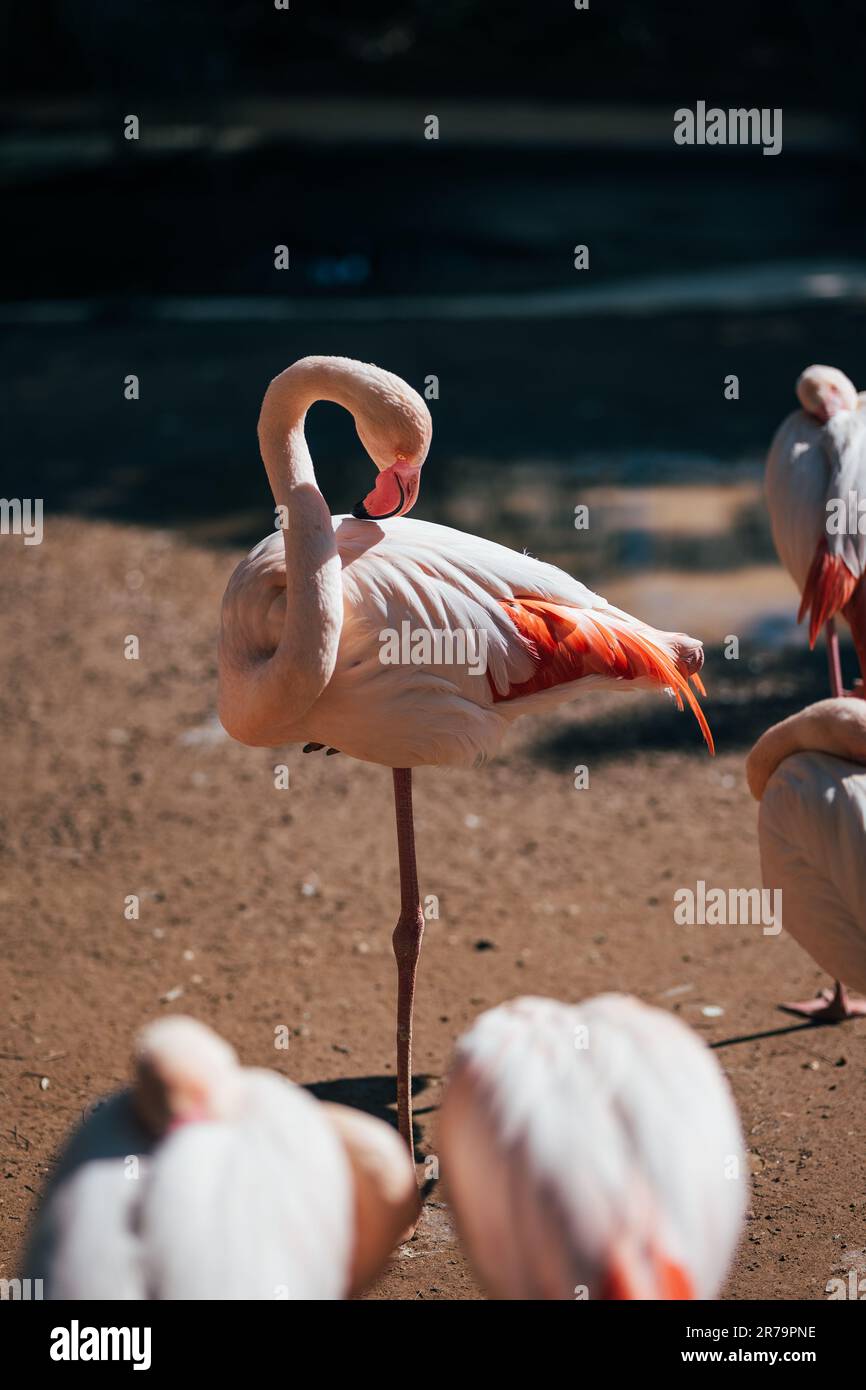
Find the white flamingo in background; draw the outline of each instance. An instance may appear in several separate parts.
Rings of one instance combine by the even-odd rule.
[[[813,704],[766,731],[752,749],[746,762],[750,791],[760,803],[759,834],[764,887],[782,890],[781,913],[783,926],[822,968],[835,975],[838,984],[815,999],[791,1006],[794,1011],[829,1021],[866,1015],[866,999],[851,999],[840,980],[866,992],[866,702],[838,697]]]
[[[854,530],[837,533],[828,527],[828,500],[840,499],[847,509],[851,496],[866,501],[866,393],[859,396],[851,381],[837,369],[813,364],[802,373],[797,383],[797,394],[803,409],[791,413],[776,432],[767,460],[766,493],[776,551],[802,593],[798,621],[809,614],[809,642],[813,648],[821,629],[826,629],[832,694],[838,696],[844,694],[835,619],[840,611],[850,624],[862,674],[866,677],[866,506],[863,535],[857,530],[858,516],[852,517]]]
[[[505,1299],[706,1299],[717,1295],[736,1247],[746,1207],[748,1177],[737,1112],[722,1070],[704,1043],[676,1017],[622,995],[603,995],[578,1006],[540,998],[522,998],[485,1012],[459,1041],[441,1109],[438,1144],[441,1173],[462,1239],[483,1285],[492,1296]]]
[[[826,634],[831,692],[835,698],[845,695],[835,617],[841,612],[850,625],[862,676],[866,679],[866,511],[864,507],[864,534],[859,533],[858,499],[866,500],[866,395],[859,395],[848,377],[833,367],[810,365],[797,381],[797,394],[802,408],[788,416],[776,433],[767,460],[766,493],[776,551],[802,594],[798,622],[808,613],[810,648],[823,628]],[[837,980],[834,999],[827,1006],[821,999],[787,1009],[809,1016],[844,1016],[844,986]],[[829,522],[828,502],[836,501],[845,506],[849,528],[838,532]]]
[[[383,1267],[399,1235],[417,1215],[416,1178],[404,1146],[389,1125],[341,1106],[324,1105],[275,1072],[241,1068],[232,1048],[204,1025],[178,1015],[151,1024],[139,1037],[135,1086],[100,1105],[72,1137],[44,1198],[32,1234],[26,1264],[27,1277],[44,1279],[46,1296],[53,1299],[304,1299],[339,1299],[364,1288]]]
[[[372,365],[337,357],[310,357],[297,362],[270,383],[259,419],[260,448],[282,525],[238,565],[222,602],[219,714],[227,733],[254,747],[300,742],[308,749],[328,747],[393,769],[402,909],[392,938],[398,969],[398,1128],[412,1151],[411,1056],[413,996],[424,921],[419,900],[412,814],[411,769],[423,765],[475,765],[494,753],[513,719],[571,700],[588,688],[667,687],[691,706],[711,748],[710,733],[688,680],[703,694],[698,672],[704,659],[701,643],[682,634],[657,631],[610,605],[567,574],[551,565],[458,530],[404,518],[416,499],[433,426],[422,398],[399,378]],[[316,400],[336,401],[352,413],[361,442],[379,471],[375,486],[351,516],[332,516],[318,486],[304,434],[305,413]],[[399,663],[389,664],[382,638],[396,633],[423,656],[419,665],[404,646]]]

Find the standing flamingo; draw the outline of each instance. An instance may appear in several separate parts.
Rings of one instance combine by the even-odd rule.
[[[832,693],[835,697],[844,694],[835,619],[841,611],[851,626],[861,671],[866,678],[866,532],[836,532],[828,527],[828,500],[839,499],[848,507],[851,494],[866,501],[866,394],[859,396],[850,380],[837,369],[813,364],[802,373],[797,383],[797,394],[803,409],[791,413],[778,429],[769,451],[766,473],[766,493],[776,551],[802,593],[798,621],[809,613],[809,642],[813,648],[821,630],[826,628]]]
[[[560,569],[458,530],[404,518],[416,499],[433,426],[425,403],[405,382],[376,366],[338,357],[306,357],[273,379],[264,397],[258,428],[261,453],[282,524],[237,567],[224,595],[219,652],[219,715],[227,732],[243,743],[260,747],[300,741],[310,750],[328,747],[393,769],[402,909],[392,938],[398,973],[397,1037],[399,1129],[413,1153],[411,1109],[411,1042],[415,979],[424,922],[419,900],[412,813],[411,768],[424,765],[477,765],[496,751],[511,721],[529,712],[552,707],[595,687],[654,686],[671,688],[680,707],[688,701],[711,749],[711,735],[688,681],[704,694],[698,673],[704,660],[701,643],[683,634],[658,631],[613,607]],[[351,516],[332,516],[319,489],[304,434],[305,413],[320,399],[342,404],[353,416],[360,439],[379,472],[375,486]],[[398,662],[389,655],[397,635],[402,645]]]
[[[746,764],[749,787],[760,804],[759,833],[764,887],[782,890],[782,924],[822,968],[866,991],[866,704],[859,700],[836,698],[817,702],[767,730],[751,750]],[[834,991],[825,990],[819,998],[792,1007],[811,1016],[819,1015],[829,1021],[866,1015],[866,999],[852,999],[838,982]]]
[[[460,1040],[442,1104],[439,1129],[440,1168],[460,1234],[483,1285],[494,1297],[508,1299],[704,1299],[716,1296],[733,1255],[743,1222],[748,1180],[737,1112],[721,1069],[704,1043],[676,1017],[622,995],[603,995],[578,1006],[540,998],[522,998],[485,1012]]]
[[[397,1238],[415,1216],[418,1199],[415,1177],[404,1146],[388,1125],[342,1106],[323,1105],[285,1078],[269,1071],[241,1068],[233,1049],[203,1024],[174,1015],[149,1025],[138,1038],[135,1085],[97,1107],[72,1137],[46,1193],[32,1233],[26,1264],[27,1277],[43,1279],[50,1299],[339,1299],[366,1287],[384,1265]]]
[[[796,385],[802,409],[790,414],[775,434],[767,460],[766,493],[776,551],[802,593],[798,621],[809,613],[809,642],[812,649],[823,627],[826,633],[831,692],[835,698],[845,695],[835,617],[841,612],[850,624],[862,676],[866,678],[866,533],[860,535],[858,499],[866,499],[866,395],[859,396],[850,380],[836,368],[813,364],[802,373]],[[806,1016],[844,1016],[845,990],[840,980],[829,1004],[821,998],[802,1005],[785,1006]],[[839,532],[831,522],[827,503],[844,505],[849,526]]]

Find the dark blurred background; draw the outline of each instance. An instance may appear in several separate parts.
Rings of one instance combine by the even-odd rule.
[[[376,360],[421,388],[435,375],[434,438],[419,514],[481,531],[555,560],[652,619],[681,579],[707,622],[715,605],[723,632],[743,608],[766,633],[790,636],[793,604],[774,560],[760,496],[761,461],[774,427],[792,405],[794,377],[808,361],[830,361],[864,384],[864,8],[850,0],[818,6],[799,0],[735,0],[723,6],[670,3],[495,3],[467,0],[272,5],[272,0],[47,1],[3,6],[0,132],[7,254],[0,263],[9,480],[3,490],[44,496],[46,509],[179,528],[206,544],[248,543],[270,529],[270,498],[254,440],[258,402],[269,378],[299,355],[330,352]],[[783,108],[783,152],[768,158],[756,147],[683,148],[673,143],[674,110],[704,100],[710,105]],[[320,483],[335,512],[347,509],[367,484],[367,467],[347,416],[325,405],[309,418]],[[590,531],[573,530],[574,503],[592,504]],[[125,374],[140,375],[141,401],[123,400]],[[574,245],[589,246],[590,270],[573,269]],[[140,140],[123,139],[124,116],[139,116]],[[290,269],[274,269],[275,245],[290,247]],[[724,399],[724,378],[739,376],[740,399]],[[440,139],[424,139],[425,116],[439,117]]]

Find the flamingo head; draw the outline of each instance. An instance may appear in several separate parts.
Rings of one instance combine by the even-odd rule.
[[[379,471],[375,487],[353,508],[352,515],[359,519],[380,520],[405,514],[412,508],[419,494],[421,468],[427,455],[432,433],[432,423],[429,411],[423,399],[401,379],[380,369],[374,369],[376,373],[363,397],[363,410],[356,415],[356,428],[362,443]]]
[[[858,406],[858,396],[855,387],[845,374],[837,369],[822,365],[812,365],[803,371],[797,382],[796,391],[801,405],[806,412],[825,425],[838,412],[856,410]]]
[[[136,1071],[134,1098],[137,1111],[146,1127],[158,1137],[188,1123],[225,1120],[235,1114],[239,1104],[241,1072],[235,1050],[202,1023],[184,1016],[172,1016],[147,1025],[138,1036],[135,1053]]]

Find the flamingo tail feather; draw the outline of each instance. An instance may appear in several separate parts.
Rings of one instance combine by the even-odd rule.
[[[852,574],[842,557],[829,554],[826,538],[822,538],[817,548],[803,590],[797,621],[801,622],[808,612],[809,618],[809,645],[812,650],[825,623],[847,606],[858,583],[858,576]]]
[[[516,699],[591,675],[602,675],[621,680],[647,678],[660,687],[671,689],[680,711],[687,702],[695,717],[711,754],[715,745],[706,718],[688,680],[703,697],[706,693],[695,666],[703,659],[699,643],[684,639],[684,655],[670,650],[659,633],[631,626],[611,615],[559,605],[546,600],[516,598],[500,601],[529,647],[537,665],[530,679],[511,686],[504,694],[492,686],[494,702]]]

